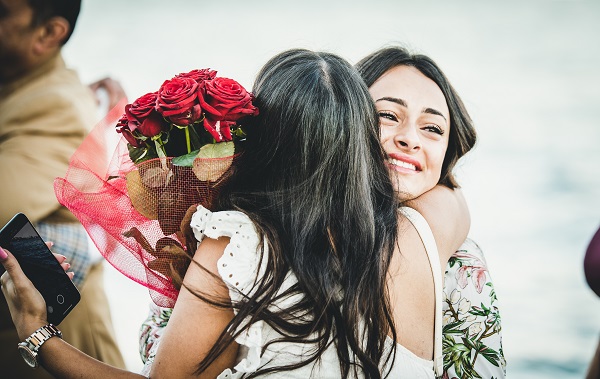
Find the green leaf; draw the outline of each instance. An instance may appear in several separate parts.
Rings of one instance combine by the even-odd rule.
[[[145,147],[139,148],[134,147],[129,144],[127,144],[130,159],[135,163],[140,163],[147,160],[152,159],[157,157],[155,150],[149,147]]]
[[[475,341],[474,341],[467,337],[463,337],[462,340],[463,344],[468,347],[469,350],[477,350]]]
[[[454,268],[454,265],[458,263],[458,259],[455,257],[451,257],[448,261],[448,266],[452,268],[453,266]]]
[[[487,351],[482,352],[481,351],[480,356],[482,356],[489,362],[497,367],[499,367],[498,358],[499,360],[498,354],[492,350],[490,349]]]
[[[449,350],[453,351],[457,351],[463,353],[470,352],[470,347],[463,344],[457,343]]]
[[[465,320],[459,320],[461,321],[453,322],[449,323],[443,326],[443,334],[462,334],[463,330],[458,329],[464,324]]]
[[[490,308],[486,307],[486,305],[482,302],[483,303],[479,303],[481,304],[481,309],[482,307],[484,311],[488,314],[489,314],[490,310]]]
[[[188,167],[192,167],[194,159],[196,158],[200,150],[196,150],[186,154],[178,157],[174,157],[172,160],[172,164],[175,166]]]
[[[219,142],[221,143],[210,144],[202,146],[199,151],[197,157],[202,159],[211,158],[220,158],[234,155],[235,147],[233,142]]]
[[[481,308],[475,306],[467,313],[477,316],[487,317],[488,313],[489,315],[489,310],[488,312],[484,312]]]
[[[174,157],[172,160],[172,164],[176,166],[189,167],[193,167],[193,163],[196,158],[206,159],[209,158],[219,158],[233,156],[235,147],[233,142],[220,142],[222,143],[208,144],[204,145],[199,149],[178,157]]]

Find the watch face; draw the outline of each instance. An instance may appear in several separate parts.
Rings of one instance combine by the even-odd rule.
[[[27,364],[33,368],[36,368],[38,365],[37,358],[37,354],[33,352],[27,347],[25,343],[22,343],[18,345],[18,349],[21,355]]]

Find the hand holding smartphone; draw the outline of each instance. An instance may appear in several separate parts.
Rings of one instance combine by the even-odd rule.
[[[80,293],[33,226],[24,214],[18,212],[0,231],[0,246],[7,248],[16,258],[25,274],[41,294],[46,303],[48,321],[57,326],[76,305],[80,299]],[[0,264],[0,275],[4,272],[4,268]]]

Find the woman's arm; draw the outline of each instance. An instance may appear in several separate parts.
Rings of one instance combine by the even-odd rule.
[[[416,198],[408,201],[404,204],[419,211],[427,221],[433,232],[440,255],[441,261],[445,263],[463,243],[467,237],[470,227],[470,214],[465,200],[460,189],[451,189],[442,185],[436,185],[435,187]]]
[[[233,343],[198,377],[194,373],[199,363],[207,354],[234,315],[233,310],[219,308],[208,304],[194,295],[190,290],[214,298],[222,300],[229,300],[229,292],[223,281],[214,277],[211,273],[218,276],[217,262],[229,242],[228,238],[222,237],[217,240],[206,238],[202,240],[185,276],[182,288],[165,331],[161,338],[156,357],[152,367],[151,378],[173,377],[182,378],[216,378],[223,370],[234,366],[238,348],[237,344]],[[205,268],[208,272],[201,268],[198,264]]]
[[[16,327],[19,338],[23,341],[39,328],[48,324],[46,310],[46,305],[41,295],[22,271],[15,257],[6,250],[0,250],[0,260],[7,271],[1,277],[2,290],[7,300],[13,321]],[[71,346],[58,337],[53,337],[46,341],[39,351],[38,359],[47,371],[57,378],[96,378],[100,379],[113,378],[143,378],[142,376],[118,369],[103,363],[92,358]]]
[[[234,342],[202,375],[194,375],[195,370],[233,316],[232,310],[212,307],[196,297],[183,287],[175,306],[171,320],[164,334],[151,372],[153,378],[214,378],[227,367],[232,367],[237,355],[237,346]],[[38,291],[24,274],[14,256],[7,251],[6,258],[0,253],[0,260],[7,271],[2,277],[2,290],[7,300],[20,339],[24,340],[40,327],[47,324],[45,302]],[[57,378],[88,378],[92,379],[121,378],[144,378],[143,376],[115,368],[92,358],[73,347],[59,338],[53,336],[40,349],[38,359],[45,369]],[[221,280],[214,277],[196,265],[192,263],[184,279],[184,284],[205,294],[222,299],[229,299],[227,289]],[[217,275],[217,262],[228,242],[226,238],[215,240],[206,238],[200,245],[194,257],[195,261]]]

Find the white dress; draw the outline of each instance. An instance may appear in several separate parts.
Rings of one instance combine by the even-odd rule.
[[[256,280],[264,275],[267,262],[266,258],[261,260],[257,248],[261,242],[252,222],[245,214],[235,211],[212,212],[199,205],[190,223],[199,242],[205,237],[216,239],[222,236],[230,237],[230,241],[218,263],[218,271],[224,282],[228,285],[230,298],[234,301],[239,301],[243,295],[250,296],[255,290]],[[235,340],[240,346],[235,366],[223,371],[217,378],[222,379],[242,378],[247,374],[265,368],[299,362],[304,354],[315,347],[311,344],[281,342],[272,344],[262,353],[263,348],[268,342],[280,338],[280,334],[262,320],[249,325],[243,322],[244,330]],[[436,378],[435,369],[441,377],[441,307],[437,307],[436,314],[435,346],[436,370],[433,361],[422,359],[396,342],[396,353],[393,367],[382,367],[382,372],[389,372],[389,378]],[[142,374],[148,376],[160,341],[160,337],[170,315],[170,310],[152,305],[150,316],[142,328],[143,340],[139,351],[146,362]],[[341,374],[335,345],[331,344],[324,352],[319,361],[291,371],[263,374],[261,378],[340,378]],[[438,266],[432,266],[432,271],[438,274],[435,281],[436,293],[436,304],[441,304],[441,274],[437,249],[434,244],[426,247],[431,261]],[[422,225],[425,221],[419,213],[411,209],[403,212],[415,225],[424,241],[432,240],[433,236],[428,226],[424,232]],[[280,291],[284,291],[297,282],[295,275],[289,272]],[[284,307],[299,299],[292,295],[271,307]],[[388,337],[386,347],[390,350],[395,342]],[[263,250],[267,250],[267,244],[263,242]]]

